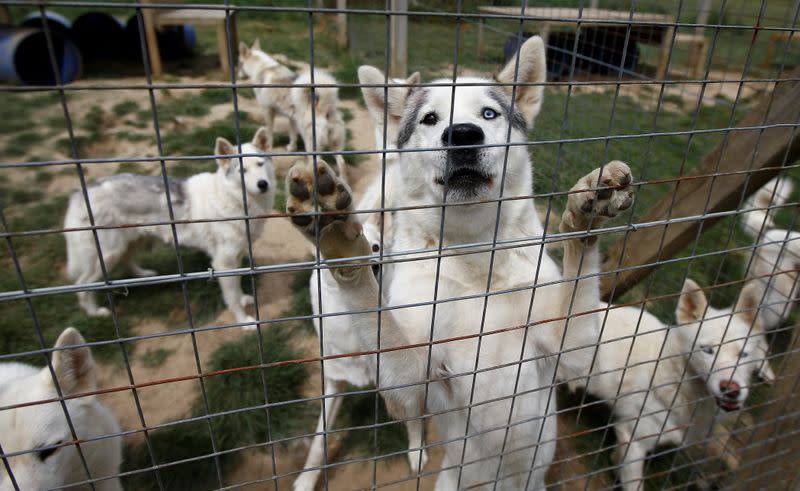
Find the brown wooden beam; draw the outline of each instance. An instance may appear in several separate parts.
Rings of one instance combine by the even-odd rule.
[[[646,213],[641,222],[651,222],[688,217],[699,217],[695,220],[660,226],[649,227],[627,232],[627,242],[623,236],[609,249],[603,264],[603,272],[626,268],[635,268],[614,274],[606,274],[601,279],[601,294],[606,301],[613,288],[615,298],[625,292],[654,270],[658,262],[670,258],[693,241],[700,227],[706,230],[720,219],[702,218],[704,211],[712,213],[736,209],[740,203],[743,188],[746,196],[751,195],[777,174],[782,166],[792,163],[800,157],[800,111],[800,81],[785,81],[777,83],[773,94],[769,94],[738,124],[739,128],[769,125],[792,125],[731,131],[713,151],[705,156],[699,165],[688,174],[688,178],[675,183],[672,191]],[[784,78],[800,78],[799,67]],[[736,171],[754,171],[738,174],[713,176]]]

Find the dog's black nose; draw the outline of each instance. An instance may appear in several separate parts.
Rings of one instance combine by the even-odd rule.
[[[484,143],[484,132],[479,126],[469,123],[453,124],[442,133],[442,141],[444,145],[460,146],[469,145],[476,145]]]
[[[257,183],[258,188],[263,192],[267,191],[269,187],[269,185],[267,181],[265,180],[259,180]]]
[[[729,399],[738,399],[741,389],[738,383],[732,380],[724,380],[719,383],[720,390],[723,394],[723,396]]]

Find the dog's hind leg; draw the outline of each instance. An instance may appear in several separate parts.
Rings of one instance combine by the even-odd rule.
[[[324,412],[321,409],[315,434],[312,441],[304,467],[304,472],[298,476],[293,485],[294,491],[314,491],[319,475],[321,471],[319,467],[325,464],[325,442],[324,431],[331,429],[336,420],[341,405],[342,397],[334,395],[339,392],[339,384],[335,381],[326,378],[324,382],[325,386],[324,392],[325,398]],[[305,469],[311,469],[306,472]]]
[[[99,306],[95,295],[93,291],[81,291],[77,293],[79,305],[89,316],[98,317],[103,317],[110,316],[111,312],[108,308]],[[91,265],[86,265],[87,269],[82,272],[75,281],[76,285],[94,282],[100,280],[102,276],[102,272],[100,266],[99,261],[94,260]]]
[[[647,449],[640,441],[632,439],[632,423],[618,423],[614,428],[617,439],[617,445],[612,452],[612,460],[614,464],[618,466],[618,477],[619,483],[625,491],[636,491],[644,488],[644,467]]]
[[[127,258],[127,266],[131,273],[135,276],[140,278],[145,277],[155,276],[159,273],[157,271],[150,269],[143,268],[132,258]]]

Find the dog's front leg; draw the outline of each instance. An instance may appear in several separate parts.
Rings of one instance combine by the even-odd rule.
[[[241,286],[241,278],[238,276],[220,276],[218,279],[226,307],[233,313],[237,323],[248,323],[255,322],[254,318],[246,314],[244,306],[247,302],[247,296],[244,295]],[[240,261],[238,254],[219,253],[214,255],[212,262],[213,269],[222,271],[234,269],[239,267]],[[243,326],[247,329],[254,329],[256,325]]]
[[[335,396],[339,391],[339,384],[335,381],[325,378],[325,401],[324,412],[321,408],[315,435],[314,435],[304,467],[304,471],[295,481],[293,485],[294,491],[314,491],[321,470],[319,467],[326,463],[324,462],[325,452],[325,438],[323,433],[330,430],[335,422],[338,412],[341,406],[342,396]]]
[[[592,358],[590,349],[599,341],[598,313],[583,314],[597,309],[599,304],[599,254],[596,236],[589,235],[564,241],[563,277],[565,281],[561,285],[560,317],[568,318],[562,323],[563,351],[560,360],[561,377],[570,379],[587,375]],[[567,233],[587,231],[600,225],[608,219],[629,208],[633,204],[634,194],[630,169],[624,162],[612,161],[581,178],[571,190],[560,226],[560,232]],[[583,346],[591,348],[574,350]],[[580,191],[601,188],[596,191]]]
[[[360,313],[349,314],[354,331],[358,336],[358,351],[367,352],[378,348],[378,315],[381,323],[380,348],[395,348],[410,344],[404,333],[398,326],[392,311],[378,311],[380,295],[378,284],[371,267],[371,246],[364,235],[361,224],[352,214],[352,194],[346,183],[323,160],[318,160],[316,168],[309,162],[298,162],[287,174],[286,188],[288,192],[287,209],[293,223],[311,243],[317,246],[321,257],[328,261],[331,275],[337,281],[341,295],[336,302],[347,311]],[[387,350],[380,355],[381,375],[378,385],[391,415],[402,420],[417,417],[422,413],[422,393],[425,384],[413,384],[425,380],[426,351],[422,348]],[[398,385],[405,387],[397,389],[390,388]],[[412,445],[417,445],[412,434]]]

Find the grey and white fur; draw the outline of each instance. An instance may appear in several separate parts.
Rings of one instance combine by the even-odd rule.
[[[170,203],[176,220],[211,220],[244,216],[241,171],[243,175],[249,215],[262,215],[271,211],[275,194],[275,175],[271,159],[263,154],[268,150],[266,129],[260,128],[251,143],[242,144],[242,153],[251,155],[240,158],[228,158],[224,156],[238,153],[236,147],[224,138],[217,138],[215,149],[218,167],[216,172],[201,173],[184,180],[171,178],[167,180]],[[120,174],[100,179],[86,189],[96,226],[111,227],[133,224],[161,223],[170,221],[165,183],[163,177],[128,174]],[[211,265],[216,271],[238,268],[247,250],[247,237],[244,219],[176,224],[178,244],[203,249],[211,258]],[[97,229],[97,233],[105,269],[110,272],[119,262],[127,265],[132,275],[140,277],[156,275],[155,271],[144,269],[132,260],[133,247],[138,240],[147,237],[156,237],[168,243],[173,241],[171,225]],[[67,271],[71,280],[79,285],[99,281],[102,276],[101,264],[92,231],[65,231],[67,250]],[[224,300],[238,322],[253,322],[253,318],[245,313],[245,307],[253,303],[253,297],[243,294],[238,276],[219,277]],[[65,228],[82,228],[90,225],[83,192],[77,191],[71,196],[64,221]],[[79,305],[91,316],[106,316],[110,314],[109,308],[98,305],[94,292],[85,291],[78,293]],[[261,233],[265,224],[265,219],[250,219],[250,234],[255,240]]]

